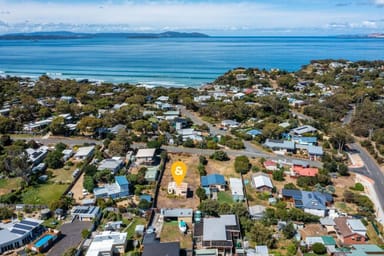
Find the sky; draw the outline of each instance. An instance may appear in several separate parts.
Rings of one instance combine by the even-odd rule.
[[[143,0],[48,0],[0,0],[0,34],[19,32],[50,31],[97,32],[136,32],[193,31],[206,33],[212,35],[255,35],[331,35],[384,33],[384,0],[243,0],[212,0],[208,1],[198,0],[161,0],[157,1]]]

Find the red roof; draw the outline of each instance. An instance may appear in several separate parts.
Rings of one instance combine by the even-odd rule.
[[[278,165],[274,162],[270,160],[266,160],[264,163],[264,165],[265,167],[270,166],[276,166]]]
[[[244,92],[246,94],[251,94],[253,91],[253,89],[249,88],[247,89],[245,89]]]
[[[293,171],[299,176],[308,176],[312,177],[317,175],[319,171],[318,168],[310,167],[305,167],[294,165],[293,167]]]

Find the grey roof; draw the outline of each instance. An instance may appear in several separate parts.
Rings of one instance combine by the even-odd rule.
[[[166,243],[155,243],[145,244],[142,256],[179,256],[180,254],[180,243],[178,242],[170,242]]]
[[[236,215],[222,215],[218,218],[205,218],[203,219],[204,223],[203,232],[203,240],[206,241],[226,241],[227,237],[226,226],[233,226],[237,225]]]
[[[190,208],[165,208],[161,209],[161,214],[165,217],[192,217],[193,213],[193,210]]]
[[[4,244],[17,239],[21,236],[20,235],[13,233],[6,229],[2,229],[1,231],[0,229],[0,245]]]
[[[328,217],[323,217],[325,218],[320,218],[320,221],[321,225],[328,226],[334,226],[335,224],[334,220],[332,218]]]
[[[313,132],[316,132],[317,130],[317,129],[309,125],[303,125],[305,126],[301,126],[291,130],[292,133],[301,135],[302,134]]]
[[[155,154],[156,149],[154,148],[148,148],[144,149],[140,149],[137,151],[136,158],[153,158]]]
[[[98,170],[106,170],[104,169],[110,170],[114,170],[118,167],[122,165],[123,161],[119,159],[116,159],[113,158],[109,159],[105,159],[101,161],[98,167]]]
[[[281,140],[277,140],[267,139],[263,146],[265,146],[269,148],[276,149],[285,149],[294,150],[295,148],[295,143],[292,141]]]
[[[307,145],[300,144],[296,144],[296,146],[298,149],[302,149],[307,150],[310,155],[320,155],[320,156],[324,154],[323,150],[321,146]]]
[[[347,223],[350,227],[352,230],[353,231],[366,231],[367,229],[359,219],[347,219]]]
[[[261,205],[254,205],[249,207],[249,212],[251,216],[254,215],[259,215],[264,213],[266,209],[266,207]]]
[[[269,251],[267,246],[265,245],[258,245],[260,246],[255,246],[255,249],[256,255],[267,256],[269,255]]]
[[[254,174],[252,178],[253,184],[256,188],[265,187],[273,188],[272,182],[268,175],[263,173],[257,173],[259,174]]]

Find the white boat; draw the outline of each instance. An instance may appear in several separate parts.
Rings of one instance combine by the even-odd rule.
[[[185,233],[187,229],[187,225],[186,225],[185,221],[181,220],[179,220],[178,224],[179,230],[183,233]]]

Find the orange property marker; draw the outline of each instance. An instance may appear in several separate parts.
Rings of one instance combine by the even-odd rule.
[[[171,167],[171,172],[174,180],[178,186],[182,183],[186,175],[187,171],[187,167],[183,162],[179,161],[175,162],[174,162]]]

